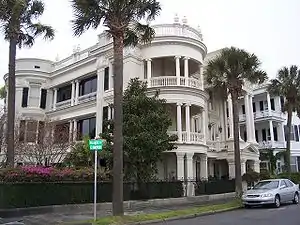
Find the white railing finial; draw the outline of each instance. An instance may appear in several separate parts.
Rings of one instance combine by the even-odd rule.
[[[179,17],[177,13],[176,13],[174,17],[174,24],[179,24]]]
[[[184,16],[182,20],[182,22],[184,25],[188,25],[187,24],[188,21],[186,16]]]

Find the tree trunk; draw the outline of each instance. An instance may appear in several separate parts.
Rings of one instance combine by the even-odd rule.
[[[9,45],[9,66],[8,87],[8,91],[7,112],[7,166],[13,168],[14,166],[14,160],[15,134],[15,102],[15,71],[16,51],[16,47],[17,41],[13,38],[11,38]]]
[[[118,36],[113,38],[114,52],[114,112],[114,122],[113,155],[113,200],[112,204],[113,208],[113,216],[121,216],[124,214],[123,203],[123,108],[122,104],[123,100],[123,33],[120,33]]]
[[[240,148],[240,143],[239,136],[240,138],[239,131],[239,118],[238,99],[238,94],[234,91],[232,92],[231,93],[232,98],[233,116],[233,124],[234,144],[234,151],[235,171],[235,185],[236,193],[237,197],[241,197],[242,193],[242,180],[241,167]]]
[[[291,137],[292,121],[292,107],[290,106],[288,106],[288,110],[287,127],[287,131],[286,148],[286,160],[285,160],[287,165],[286,165],[288,176],[289,179],[291,175],[290,158],[290,153],[291,141]]]

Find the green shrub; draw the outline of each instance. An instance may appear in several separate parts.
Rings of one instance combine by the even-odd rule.
[[[300,184],[300,172],[296,173],[291,173],[291,179],[294,183],[299,184]],[[288,174],[286,173],[280,173],[282,174],[278,174],[277,177],[278,178],[288,178]]]

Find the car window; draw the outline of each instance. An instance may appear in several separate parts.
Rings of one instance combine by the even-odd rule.
[[[269,180],[271,181],[261,181],[256,184],[253,188],[254,189],[273,189],[278,188],[279,182],[280,181],[273,181]]]
[[[286,183],[288,187],[292,187],[293,185],[293,183],[289,180],[285,180],[285,184]]]
[[[285,186],[287,187],[287,185],[284,180],[282,180],[280,186],[280,187]]]

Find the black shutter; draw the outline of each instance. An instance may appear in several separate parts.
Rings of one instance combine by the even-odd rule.
[[[40,104],[40,108],[45,109],[46,107],[47,92],[47,90],[45,89],[41,89],[41,95]]]
[[[24,87],[23,89],[22,102],[22,107],[27,107],[28,103],[28,96],[29,88],[28,87]]]
[[[105,91],[109,89],[109,67],[107,67],[105,68],[104,77],[104,89]]]

